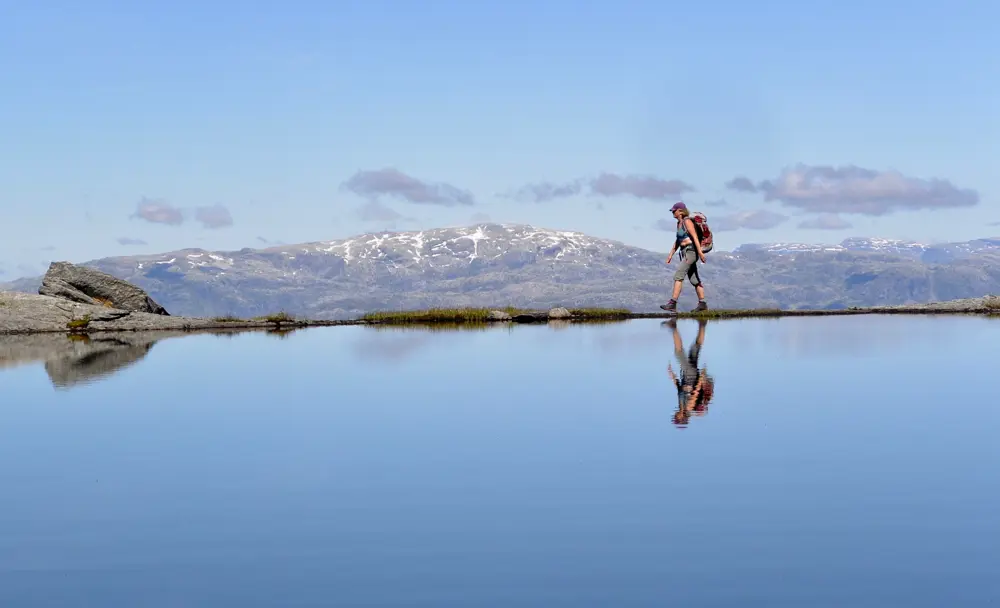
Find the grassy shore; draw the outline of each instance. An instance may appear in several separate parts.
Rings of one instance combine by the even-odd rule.
[[[295,317],[283,311],[276,313],[253,317],[249,319],[244,319],[231,315],[226,315],[212,318],[213,322],[224,324],[228,323],[237,324],[243,324],[249,322],[259,323],[263,322],[268,323],[280,324],[284,323],[289,324],[293,324],[297,322]]]
[[[985,314],[990,316],[1000,313],[1000,300],[991,300],[986,304],[964,306],[952,304],[878,307],[857,307],[840,309],[788,310],[772,308],[738,309],[712,309],[694,312],[681,310],[675,313],[659,312],[635,312],[622,308],[570,308],[568,321],[579,322],[609,322],[648,318],[688,318],[712,320],[795,317],[812,316],[840,316],[884,314]],[[383,325],[434,325],[489,324],[493,322],[510,320],[516,322],[544,321],[548,319],[547,311],[506,307],[502,308],[445,308],[405,311],[381,311],[369,313],[356,320],[360,323]],[[497,311],[509,316],[498,318]]]
[[[418,324],[441,323],[449,324],[470,323],[479,323],[484,324],[494,321],[508,320],[502,316],[496,316],[497,311],[513,319],[521,317],[539,319],[548,316],[548,311],[531,310],[512,307],[503,307],[499,308],[439,308],[409,311],[375,311],[362,316],[360,322],[383,325],[400,324]],[[628,319],[632,314],[628,309],[583,308],[575,309],[567,309],[571,316],[569,320],[581,321],[620,320]]]
[[[466,307],[376,311],[351,319],[320,319],[298,318],[285,311],[245,318],[228,315],[205,318],[126,313],[106,316],[103,308],[82,306],[69,320],[65,316],[66,311],[56,298],[27,294],[3,294],[0,298],[0,334],[43,333],[53,332],[78,334],[117,331],[185,331],[259,329],[284,331],[307,327],[358,325],[377,328],[472,329],[523,324],[548,324],[555,327],[587,323],[613,323],[636,319],[692,318],[709,320],[856,315],[972,315],[1000,319],[1000,296],[988,296],[924,304],[812,310],[785,310],[774,308],[716,309],[694,312],[684,309],[672,314],[664,311],[634,312],[624,308],[584,308],[528,309],[516,307]]]

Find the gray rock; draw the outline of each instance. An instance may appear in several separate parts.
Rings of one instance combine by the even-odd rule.
[[[546,311],[524,311],[514,315],[513,314],[512,321],[519,323],[545,323],[549,321],[548,312]]]
[[[168,315],[166,310],[139,287],[106,273],[88,267],[75,265],[68,262],[52,262],[38,291],[40,295],[55,297],[79,303],[133,312],[141,312],[159,315]]]
[[[78,332],[88,332],[175,330],[183,331],[215,329],[273,329],[279,326],[286,329],[305,326],[334,325],[345,323],[336,321],[284,321],[280,323],[264,320],[225,320],[174,316],[114,309],[103,305],[87,304],[50,296],[12,292],[0,292],[0,334],[22,334],[56,332],[65,334],[73,329]],[[78,327],[72,328],[68,326],[72,321]]]
[[[488,313],[487,319],[490,321],[510,321],[512,318],[512,316],[506,312],[502,311],[494,310]]]
[[[549,310],[548,315],[548,319],[568,319],[572,317],[572,316],[569,310],[563,307],[556,307]]]

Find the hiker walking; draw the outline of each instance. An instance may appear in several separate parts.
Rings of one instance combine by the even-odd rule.
[[[705,299],[705,295],[697,265],[698,261],[705,262],[705,257],[695,224],[690,217],[690,213],[686,205],[682,202],[677,202],[671,207],[671,212],[677,221],[676,236],[674,244],[665,263],[670,264],[675,253],[679,251],[680,264],[674,275],[672,297],[667,303],[660,306],[661,309],[671,312],[676,312],[677,300],[681,293],[685,276],[694,285],[698,298],[698,304],[691,312],[703,311],[708,309]]]

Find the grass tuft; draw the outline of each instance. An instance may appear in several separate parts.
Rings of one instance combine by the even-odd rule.
[[[368,313],[362,316],[362,321],[384,324],[456,323],[486,323],[489,317],[490,309],[482,308],[432,308],[432,309],[409,311],[377,311]],[[505,309],[508,314],[517,314]]]
[[[252,321],[278,323],[287,323],[296,321],[294,317],[286,312],[282,311],[280,312],[262,316],[254,317]]]
[[[630,310],[622,308],[571,308],[569,310],[573,317],[585,320],[591,320],[595,321],[604,320],[625,319],[629,318],[632,314]]]
[[[214,322],[221,323],[241,323],[246,321],[231,314],[228,314],[223,316],[215,317],[211,320]]]
[[[767,318],[784,316],[788,316],[788,311],[784,311],[776,309],[710,309],[706,311],[699,311],[695,312],[685,311],[678,311],[677,316],[683,318],[696,318],[711,319],[734,318]]]
[[[91,319],[89,315],[85,315],[82,319],[73,319],[67,322],[66,325],[67,329],[73,331],[77,330],[86,329],[89,325]]]

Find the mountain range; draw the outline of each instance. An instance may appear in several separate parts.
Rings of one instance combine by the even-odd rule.
[[[486,223],[469,226],[418,231],[369,233],[346,239],[234,251],[179,250],[160,254],[104,258],[82,263],[140,286],[173,314],[196,316],[234,315],[244,317],[283,310],[295,315],[319,319],[348,318],[373,310],[471,306],[579,307],[590,306],[624,307],[637,311],[655,310],[669,295],[673,266],[665,266],[666,252],[656,252],[576,232],[546,229],[527,225]],[[836,245],[782,243],[741,245],[732,251],[711,251],[701,270],[711,306],[718,308],[770,307],[822,309],[931,302],[1000,293],[1000,237],[934,245],[878,238],[849,238]],[[41,276],[0,285],[0,290],[37,292]],[[693,289],[687,285],[681,304],[693,302]]]

